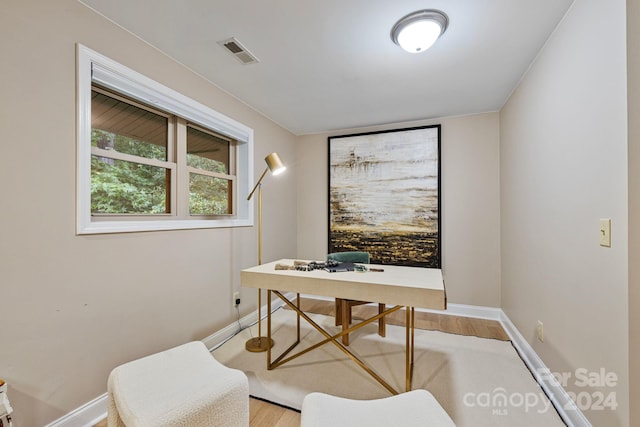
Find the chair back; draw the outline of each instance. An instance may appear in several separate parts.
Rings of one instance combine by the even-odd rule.
[[[370,264],[370,256],[368,252],[352,251],[348,251],[346,252],[341,252],[331,253],[327,255],[327,260],[332,260],[340,262],[346,262],[366,264]]]

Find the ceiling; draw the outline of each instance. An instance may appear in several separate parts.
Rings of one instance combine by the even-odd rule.
[[[315,1],[293,0],[81,0],[87,5],[138,36],[282,126],[298,135],[406,121],[497,111],[501,108],[574,0],[331,0]],[[444,11],[450,19],[447,31],[430,50],[420,54],[406,53],[390,40],[390,30],[396,21],[407,14],[420,9],[438,9]],[[234,37],[260,60],[258,64],[244,65],[216,42]]]

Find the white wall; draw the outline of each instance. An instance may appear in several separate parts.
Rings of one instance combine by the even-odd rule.
[[[0,89],[0,287],[0,376],[7,381],[16,425],[22,427],[45,425],[105,392],[108,372],[120,363],[191,340],[201,339],[236,320],[231,304],[232,291],[239,290],[239,270],[256,263],[256,228],[175,231],[85,236],[75,236],[75,184],[76,140],[75,43],[83,44],[254,129],[255,133],[255,177],[266,167],[262,159],[273,150],[292,165],[283,177],[264,179],[265,261],[294,255],[296,250],[295,137],[237,100],[74,0],[3,0],[0,16],[0,51],[2,55]],[[255,309],[256,294],[254,289],[241,289],[241,315]]]
[[[551,370],[573,374],[566,388],[576,393],[614,392],[619,404],[617,411],[586,410],[585,414],[595,426],[629,426],[628,373],[628,284],[626,61],[625,0],[616,0],[605,3],[594,0],[576,0],[572,7],[500,114],[502,299],[502,307]],[[574,372],[580,367],[596,373],[602,368],[618,375],[618,387],[577,387]],[[599,218],[612,218],[612,248],[599,247]],[[538,319],[544,323],[545,343],[536,341],[535,330]]]
[[[443,270],[449,302],[453,303],[500,307],[499,223],[499,127],[498,112],[478,115],[403,123],[322,134],[306,135],[298,138],[296,165],[298,172],[298,258],[326,259],[328,232],[327,216],[328,210],[328,165],[327,160],[329,136],[388,129],[395,129],[441,123],[441,170],[442,256]]]

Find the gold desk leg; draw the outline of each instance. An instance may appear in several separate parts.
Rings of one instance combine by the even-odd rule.
[[[267,356],[267,369],[271,370],[279,366],[278,362],[296,346],[300,341],[300,316],[298,313],[297,318],[297,338],[295,342],[286,350],[272,362],[271,359],[271,345],[268,349]],[[275,294],[293,308],[295,311],[300,312],[299,308],[300,306],[300,295],[298,292],[296,299],[296,308],[282,295],[278,292],[274,291]],[[271,325],[271,303],[269,303],[269,308],[267,326],[267,336],[270,341],[271,339],[272,328]],[[271,290],[268,290],[268,296],[270,302],[271,300]]]
[[[275,360],[271,364],[271,369],[280,366],[329,342],[336,340],[341,337],[346,333],[350,333],[362,327],[394,312],[403,307],[401,306],[396,306],[361,322],[346,330],[331,336],[323,328],[318,325],[303,312],[294,305],[278,291],[273,291],[276,295],[292,309],[297,312],[299,316],[303,317],[307,322],[326,337],[326,339],[311,346],[286,359],[281,360],[295,344],[290,347],[290,349],[284,352]]]
[[[327,338],[322,341],[316,343],[283,360],[284,356],[299,342],[294,343],[288,350],[283,352],[278,358],[271,363],[271,369],[278,367],[319,347],[329,342],[335,341],[341,337],[346,333],[350,333],[374,321],[379,320],[380,317],[385,316],[395,311],[399,310],[402,306],[396,306],[377,316],[367,319],[344,331],[331,336],[321,327],[314,322],[304,312],[300,311],[300,315],[312,326]],[[355,356],[343,347],[342,351],[346,351],[352,359],[357,356]],[[294,310],[295,310],[294,306],[284,298],[283,300]]]
[[[412,373],[413,371],[414,361],[415,339],[415,308],[411,306],[411,334],[412,332],[411,341],[411,357]]]
[[[267,338],[268,342],[272,342],[271,337],[271,329],[272,331],[271,324],[271,291],[269,288],[267,291]],[[270,371],[271,361],[271,350],[272,346],[268,346],[267,353],[267,367]]]
[[[406,363],[406,391],[410,391],[412,387],[412,380],[414,364],[415,342],[415,307],[405,307],[406,313],[405,312],[406,334],[406,353],[405,357]]]
[[[298,312],[297,315],[297,342],[300,342],[300,316]],[[297,293],[296,296],[296,305],[298,309],[299,312],[300,310],[300,293]]]
[[[272,362],[268,352],[268,369],[270,370],[282,365],[300,356],[329,342],[331,342],[335,345],[369,374],[390,392],[394,395],[400,394],[392,387],[369,366],[338,341],[338,339],[344,335],[352,332],[370,323],[399,310],[403,306],[396,306],[368,319],[332,336],[278,291],[273,291],[276,295],[301,317],[305,320],[326,338],[326,339],[303,350],[285,359],[282,359],[299,343],[299,339]],[[270,336],[270,325],[268,330]]]
[[[406,381],[406,391],[410,391],[411,385],[411,379],[410,356],[411,347],[410,334],[411,327],[410,320],[411,320],[410,313],[410,309],[407,305],[405,308],[405,333],[406,337],[405,352],[405,359]]]

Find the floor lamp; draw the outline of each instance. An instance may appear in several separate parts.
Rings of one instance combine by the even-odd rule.
[[[258,265],[262,265],[262,186],[261,182],[269,170],[275,176],[285,171],[286,168],[277,153],[273,152],[264,158],[267,166],[247,198],[250,201],[257,189],[258,193]],[[258,336],[250,339],[245,344],[246,350],[253,352],[262,352],[273,346],[273,339],[269,343],[269,338],[261,336],[261,290],[259,287],[258,292]]]

